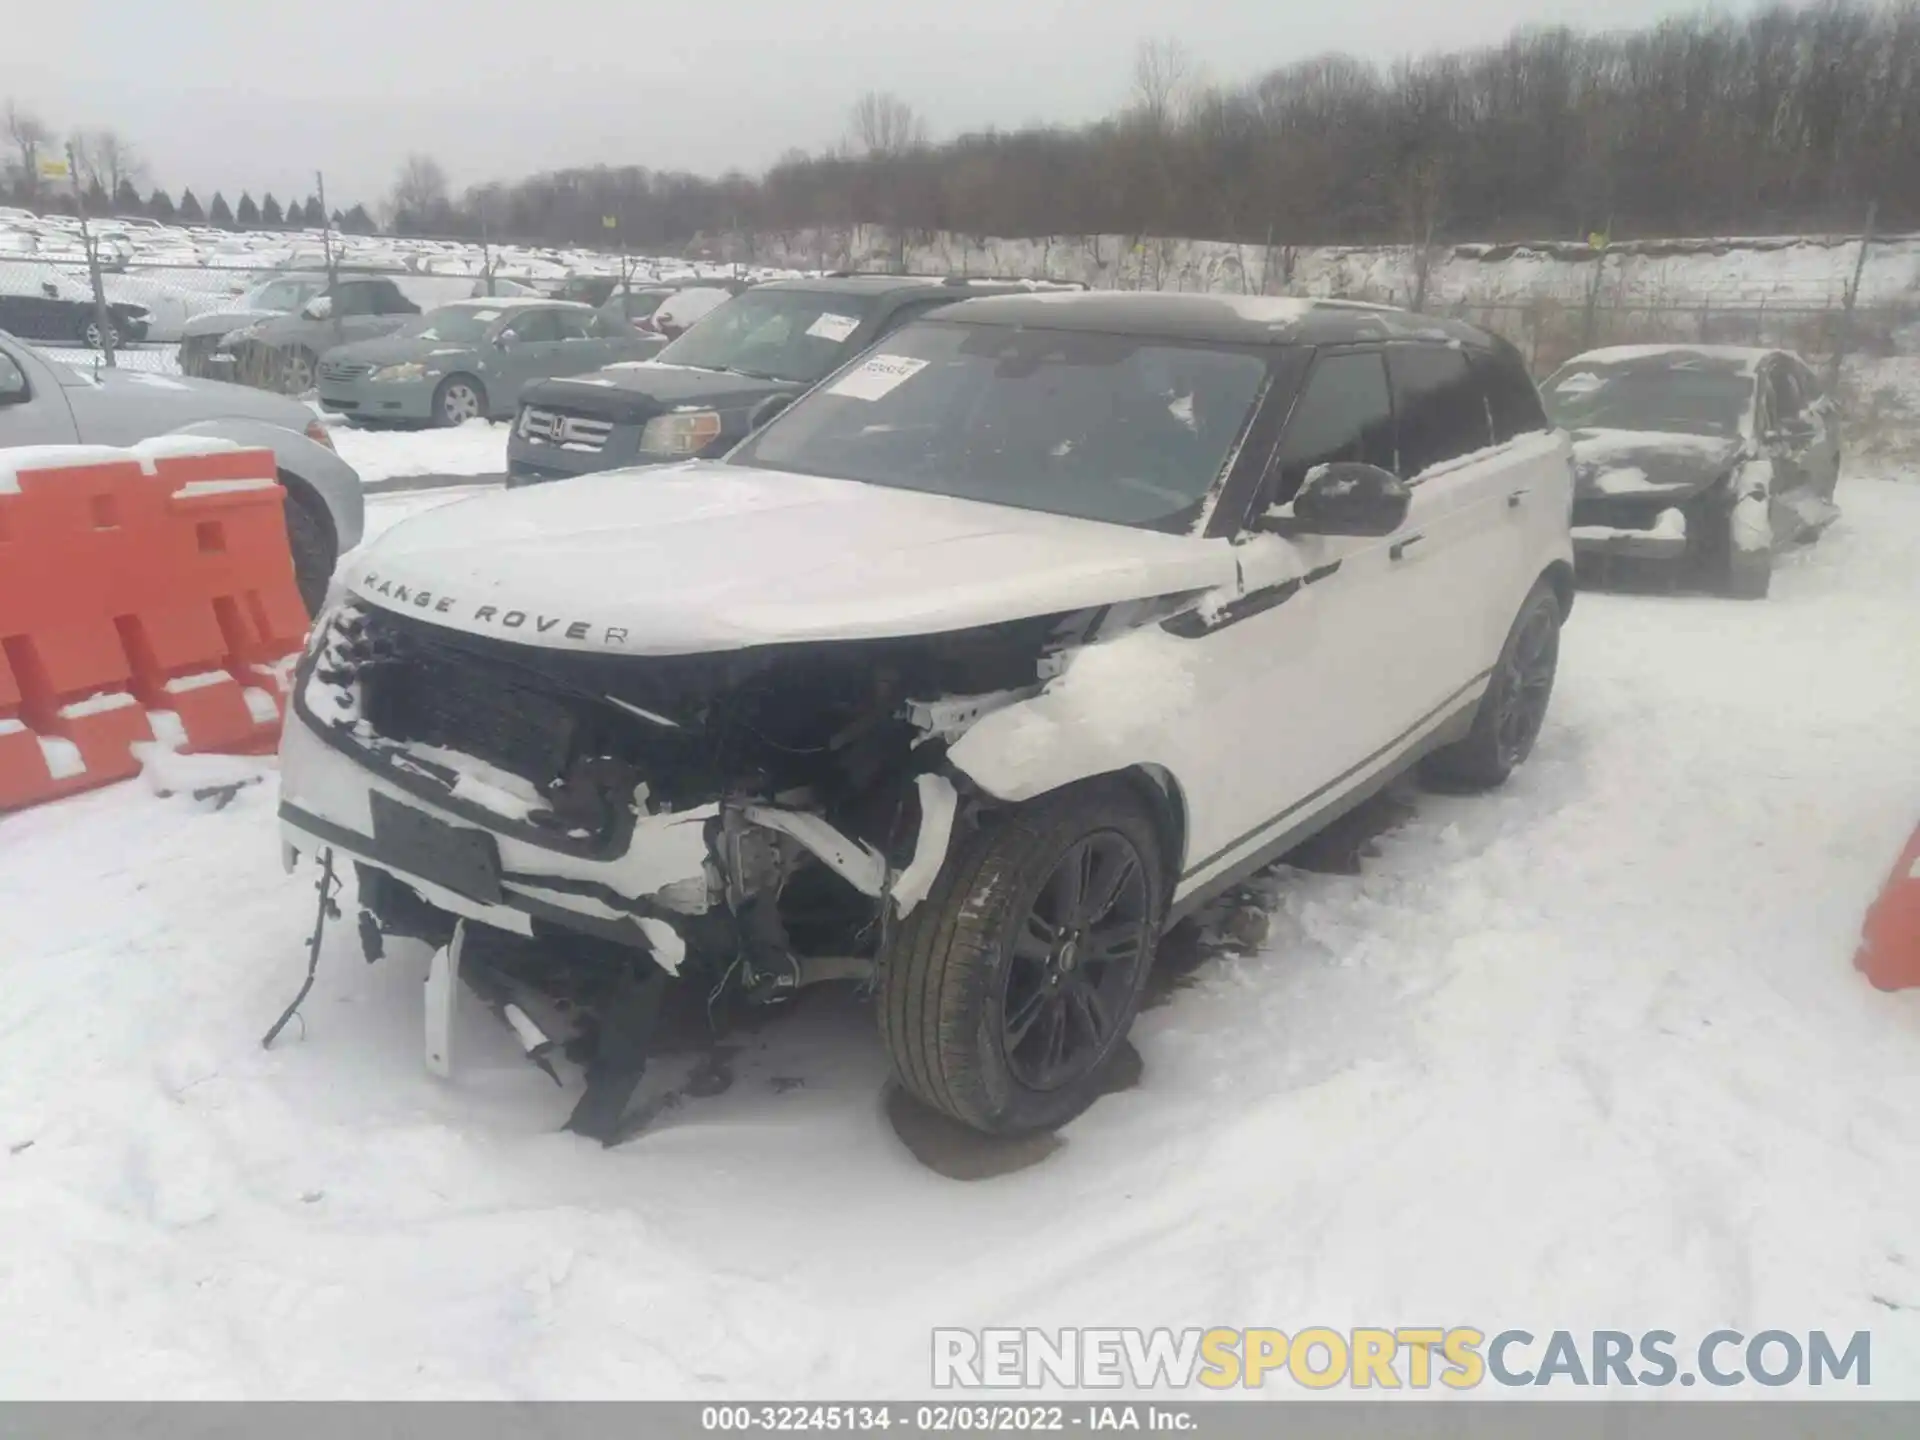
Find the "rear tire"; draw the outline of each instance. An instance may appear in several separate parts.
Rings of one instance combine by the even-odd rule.
[[[931,894],[897,927],[880,970],[880,1031],[899,1084],[917,1100],[976,1130],[1001,1137],[1051,1130],[1076,1117],[1103,1094],[1139,1005],[1164,914],[1165,880],[1155,825],[1140,800],[1120,783],[1097,781],[1074,786],[1020,808],[956,841]]]
[[[280,478],[287,491],[284,506],[285,524],[297,587],[310,617],[317,616],[322,605],[338,559],[336,540],[331,519],[317,499],[287,481],[284,475]]]
[[[100,350],[104,348],[101,342],[101,332],[96,318],[89,318],[82,326],[80,337],[82,344],[93,350]],[[119,349],[123,344],[121,332],[117,326],[110,326],[110,334],[114,348]]]
[[[1513,624],[1466,738],[1434,752],[1422,762],[1422,775],[1442,789],[1484,790],[1499,787],[1530,754],[1544,722],[1557,669],[1558,638],[1562,617],[1559,596],[1544,579],[1530,592]]]
[[[454,427],[476,418],[486,418],[489,413],[485,387],[477,378],[463,374],[448,376],[437,388],[433,400],[433,424],[442,427]]]

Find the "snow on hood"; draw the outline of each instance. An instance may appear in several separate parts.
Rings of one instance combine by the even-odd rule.
[[[1642,495],[1681,499],[1705,489],[1728,473],[1745,448],[1741,438],[1604,429],[1582,429],[1572,433],[1572,452],[1578,495],[1584,498]]]
[[[1237,574],[1230,544],[885,487],[705,462],[638,471],[610,472],[458,502],[406,521],[357,553],[343,576],[350,591],[373,603],[475,634],[598,653],[688,654],[798,641],[866,639],[934,633],[1233,583]]]
[[[182,327],[183,337],[195,337],[209,335],[220,336],[260,321],[279,317],[282,312],[247,308],[231,308],[202,312],[187,318]]]

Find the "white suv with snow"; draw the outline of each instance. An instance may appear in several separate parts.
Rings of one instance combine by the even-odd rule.
[[[443,1007],[456,974],[500,1011],[541,1063],[571,1055],[587,1079],[569,1125],[608,1142],[621,1137],[662,994],[674,977],[763,1002],[829,978],[869,984],[897,1079],[914,1097],[983,1132],[1057,1127],[1093,1101],[1132,1021],[1162,931],[1420,761],[1458,785],[1496,785],[1527,756],[1542,725],[1572,590],[1570,455],[1511,346],[1469,327],[1368,306],[1280,299],[1056,293],[967,300],[909,324],[826,380],[720,462],[605,473],[456,504],[402,524],[349,561],[302,665],[284,741],[282,822],[292,850],[356,862],[369,957],[399,934],[435,947],[429,990]]]

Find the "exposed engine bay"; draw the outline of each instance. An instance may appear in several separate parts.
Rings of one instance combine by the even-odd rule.
[[[615,1122],[632,1083],[594,1086],[595,1074],[625,1068],[636,1081],[661,983],[682,974],[721,996],[767,1004],[821,979],[870,980],[891,924],[928,894],[957,827],[976,823],[987,798],[946,761],[947,746],[980,717],[1037,693],[1068,653],[1115,619],[1112,606],[924,637],[766,647],[711,655],[638,657],[551,650],[455,631],[353,599],[323,616],[294,683],[295,710],[308,734],[290,743],[323,745],[362,772],[368,824],[324,821],[325,796],[289,788],[282,812],[293,835],[337,844],[359,867],[360,939],[370,961],[396,936],[425,942],[501,1015],[543,1067],[556,1052],[585,1057],[593,1115],[574,1125],[588,1134]]]

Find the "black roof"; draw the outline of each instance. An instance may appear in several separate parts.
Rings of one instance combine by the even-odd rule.
[[[1089,292],[1051,291],[1008,294],[960,301],[938,312],[940,321],[1149,336],[1226,343],[1285,344],[1335,344],[1371,340],[1426,340],[1495,350],[1502,344],[1486,332],[1461,322],[1348,301],[1191,293],[1097,291]]]

